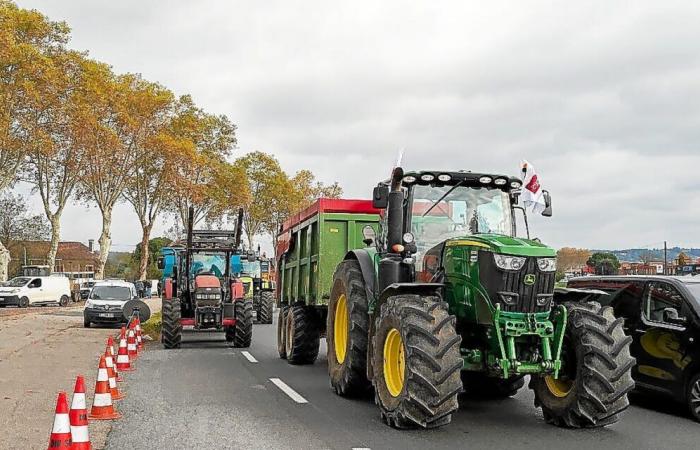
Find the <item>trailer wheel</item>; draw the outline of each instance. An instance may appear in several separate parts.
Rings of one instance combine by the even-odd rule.
[[[296,305],[290,307],[287,313],[285,328],[286,334],[285,339],[286,357],[289,363],[295,365],[312,364],[318,356],[320,344],[320,335],[313,309],[304,305]]]
[[[461,377],[465,393],[470,397],[488,399],[500,399],[514,396],[524,386],[525,381],[523,376],[506,379],[491,377],[478,373],[463,371]]]
[[[286,320],[289,307],[286,305],[282,305],[279,309],[278,313],[277,328],[277,346],[278,352],[280,359],[286,359]]]
[[[602,307],[597,303],[572,303],[568,302],[564,304],[568,311],[568,320],[563,349],[563,366],[558,379],[549,376],[531,377],[530,388],[535,392],[535,405],[542,408],[544,418],[549,423],[560,427],[580,428],[601,427],[617,422],[620,414],[629,406],[627,394],[635,387],[630,372],[636,360],[630,356],[629,348],[632,338],[625,335],[622,326],[623,318],[616,319],[611,307]]]
[[[369,323],[368,306],[362,273],[358,261],[354,260],[348,260],[340,263],[334,275],[334,282],[329,303],[327,319],[327,354],[328,368],[331,386],[338,395],[345,396],[359,395],[371,388],[371,384],[367,378],[367,350]]]
[[[257,313],[258,322],[262,324],[272,324],[273,320],[273,313],[274,297],[273,292],[269,291],[263,291],[260,295],[258,314]]]
[[[463,363],[459,348],[461,337],[455,330],[455,317],[448,314],[448,305],[437,296],[409,295],[392,296],[382,305],[379,316],[376,320],[372,359],[376,401],[380,408],[383,421],[394,428],[408,428],[415,427],[434,428],[450,423],[452,413],[458,409],[458,395],[462,389],[460,373]]]
[[[237,348],[246,348],[250,347],[252,340],[253,322],[252,315],[253,305],[252,299],[242,299],[244,300],[239,300],[234,303],[234,314],[236,321],[234,326],[233,341],[233,346]]]
[[[173,298],[168,300],[162,300],[162,320],[161,341],[165,349],[179,348],[181,344],[182,331],[181,318],[181,304],[179,298]]]

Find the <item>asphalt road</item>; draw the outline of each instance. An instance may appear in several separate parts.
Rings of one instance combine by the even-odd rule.
[[[560,448],[568,450],[597,448],[606,449],[691,449],[700,446],[700,425],[687,417],[681,409],[663,402],[645,399],[631,407],[620,423],[608,428],[592,430],[566,430],[545,424],[529,390],[525,388],[514,398],[501,401],[490,401],[461,398],[459,411],[449,426],[436,430],[395,431],[382,423],[372,399],[349,400],[337,396],[330,390],[326,371],[325,344],[322,344],[321,355],[313,366],[291,366],[276,356],[275,325],[255,325],[253,343],[247,354],[226,345],[220,333],[187,333],[183,338],[183,349],[165,351],[156,343],[137,361],[138,371],[127,375],[129,397],[117,404],[126,417],[114,423],[107,445],[109,449],[142,448],[347,449],[445,449],[450,448],[495,449],[510,447],[525,449]],[[293,390],[289,395],[273,382],[276,377]]]

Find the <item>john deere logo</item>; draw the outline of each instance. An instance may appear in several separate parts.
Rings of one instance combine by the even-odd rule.
[[[523,281],[525,285],[531,286],[535,284],[536,278],[534,274],[528,274],[524,276],[524,281]]]

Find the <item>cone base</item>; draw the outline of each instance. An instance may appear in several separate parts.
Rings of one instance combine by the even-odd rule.
[[[118,369],[120,373],[123,372],[130,372],[135,370],[134,366],[129,368],[124,368]],[[122,380],[123,382],[123,379]]]
[[[112,400],[120,400],[126,398],[126,394],[118,391],[116,394],[112,393]]]
[[[120,419],[122,418],[122,414],[115,411],[116,412],[114,412],[110,414],[102,414],[98,416],[93,416],[92,414],[88,414],[88,420],[111,420]]]

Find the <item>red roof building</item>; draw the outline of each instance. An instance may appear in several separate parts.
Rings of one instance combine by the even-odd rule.
[[[53,272],[89,272],[94,271],[98,263],[98,254],[92,250],[92,241],[87,245],[80,242],[72,241],[59,242],[59,244]],[[12,241],[7,247],[10,252],[11,258],[8,272],[10,276],[20,273],[22,266],[29,265],[47,265],[46,258],[50,248],[50,241]]]

